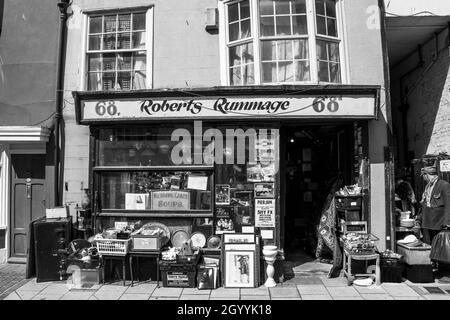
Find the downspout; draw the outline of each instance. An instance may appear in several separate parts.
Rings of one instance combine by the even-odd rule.
[[[61,206],[62,199],[61,198],[60,164],[61,152],[60,145],[61,125],[63,105],[63,97],[64,93],[63,89],[64,77],[64,62],[67,27],[66,28],[67,16],[67,9],[70,5],[70,0],[61,0],[57,5],[60,12],[59,34],[58,43],[56,85],[56,101],[55,118],[54,116],[55,124],[54,131],[55,139],[54,168],[54,200],[55,206]]]

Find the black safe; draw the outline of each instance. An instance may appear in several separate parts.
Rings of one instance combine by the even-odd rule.
[[[67,218],[49,219],[43,218],[34,222],[34,235],[35,257],[36,274],[37,282],[52,281],[62,280],[62,275],[61,271],[63,270],[62,258],[72,238],[72,217]]]

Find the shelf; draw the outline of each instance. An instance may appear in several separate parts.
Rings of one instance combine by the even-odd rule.
[[[93,171],[209,171],[214,169],[214,166],[198,165],[190,165],[186,166],[99,166],[93,167]]]
[[[97,213],[95,217],[135,217],[144,218],[142,217],[151,218],[213,218],[213,212],[182,212],[178,213],[170,212],[160,212],[134,211],[128,212],[118,210],[120,211],[112,211]]]

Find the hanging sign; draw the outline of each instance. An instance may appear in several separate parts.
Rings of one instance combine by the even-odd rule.
[[[92,100],[81,100],[81,106],[80,123],[87,122],[119,120],[140,120],[192,118],[197,119],[208,119],[220,117],[244,118],[248,117],[269,118],[308,118],[312,117],[327,118],[376,118],[376,100],[374,95],[366,94],[355,94],[349,95],[301,96],[297,95],[267,96],[229,96],[190,98],[154,98],[143,100],[130,99]]]
[[[450,160],[441,160],[440,163],[440,172],[450,172]]]
[[[275,227],[275,199],[255,199],[255,227]]]

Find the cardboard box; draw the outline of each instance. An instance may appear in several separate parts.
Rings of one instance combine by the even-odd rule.
[[[134,235],[136,236],[133,236],[132,245],[132,250],[138,251],[153,250],[159,250],[161,247],[161,238],[158,236]]]
[[[50,208],[46,209],[46,218],[49,219],[67,218],[70,216],[69,207],[67,206],[61,206],[63,207],[58,207]]]
[[[417,247],[410,247],[405,244],[399,243],[397,241],[397,253],[402,255],[404,257],[404,261],[409,265],[431,265],[430,255],[431,251],[431,246],[424,243]]]
[[[125,196],[125,209],[128,210],[146,210],[150,208],[149,205],[149,194],[142,194],[126,193]]]

